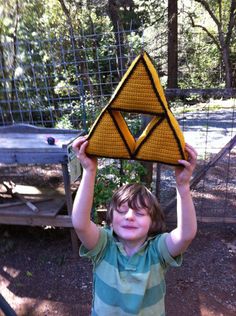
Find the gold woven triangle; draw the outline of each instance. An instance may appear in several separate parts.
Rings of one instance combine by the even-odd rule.
[[[186,159],[186,154],[184,150],[185,144],[184,137],[177,121],[169,108],[156,70],[148,54],[144,52],[137,57],[132,63],[117,87],[110,100],[97,119],[90,130],[88,137],[89,143],[86,150],[87,154],[104,157],[131,159],[154,161],[174,165],[178,165],[178,159]],[[132,135],[120,111],[150,114],[153,118],[137,140]]]

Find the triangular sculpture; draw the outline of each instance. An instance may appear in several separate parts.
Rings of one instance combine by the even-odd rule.
[[[180,128],[168,105],[156,70],[148,54],[145,51],[134,60],[118,85],[106,107],[102,111],[90,130],[88,137],[89,142],[86,150],[87,154],[104,157],[143,160],[164,163],[172,165],[178,165],[178,160],[187,158],[186,154],[184,150],[185,144],[184,137]],[[127,124],[121,113],[122,112],[149,114],[153,117],[138,139],[136,140],[131,133]]]

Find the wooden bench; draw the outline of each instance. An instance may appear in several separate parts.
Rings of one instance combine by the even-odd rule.
[[[83,134],[83,131],[69,130],[63,130],[51,128],[44,128],[23,124],[15,124],[15,125],[0,127],[0,165],[37,165],[60,164],[62,168],[65,195],[64,196],[64,205],[66,202],[67,214],[63,215],[58,214],[63,202],[59,200],[58,202],[53,204],[51,210],[49,201],[43,201],[34,203],[40,207],[41,212],[32,212],[26,205],[20,207],[8,206],[1,205],[0,212],[0,224],[40,226],[45,226],[66,227],[71,228],[71,233],[73,253],[77,256],[78,250],[78,240],[72,227],[71,217],[72,207],[71,182],[71,177],[78,177],[81,170],[77,160],[72,150],[71,145],[75,138]],[[55,144],[51,146],[48,142],[48,137],[53,137],[55,140]]]

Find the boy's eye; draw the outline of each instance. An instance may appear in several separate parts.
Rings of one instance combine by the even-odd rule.
[[[138,215],[143,215],[141,216],[145,215],[145,213],[141,211],[136,212],[137,214]]]
[[[146,214],[146,212],[142,211],[138,211],[137,210],[136,215],[141,216],[145,216]]]
[[[117,208],[116,211],[120,214],[125,214],[129,211],[129,207],[125,206],[121,206]],[[147,214],[145,210],[141,209],[139,210],[134,211],[134,214],[137,216],[145,216]]]
[[[128,208],[124,206],[121,206],[117,208],[117,212],[123,214],[121,213],[126,213],[128,210]]]
[[[121,214],[124,213],[124,211],[123,213],[121,209],[117,208],[116,211]]]

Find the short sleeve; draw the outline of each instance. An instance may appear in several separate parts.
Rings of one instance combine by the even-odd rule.
[[[178,267],[181,266],[182,262],[182,255],[176,256],[177,257],[172,257],[171,254],[170,254],[166,244],[166,238],[168,234],[169,233],[165,233],[161,235],[160,236],[158,239],[158,243],[157,245],[160,258],[162,262],[166,267],[170,266],[174,267]]]
[[[100,227],[99,238],[97,245],[93,249],[89,250],[82,244],[80,247],[79,253],[81,257],[85,257],[91,259],[95,265],[96,264],[103,258],[103,257],[106,247],[108,243],[108,233],[105,229],[101,228]]]

